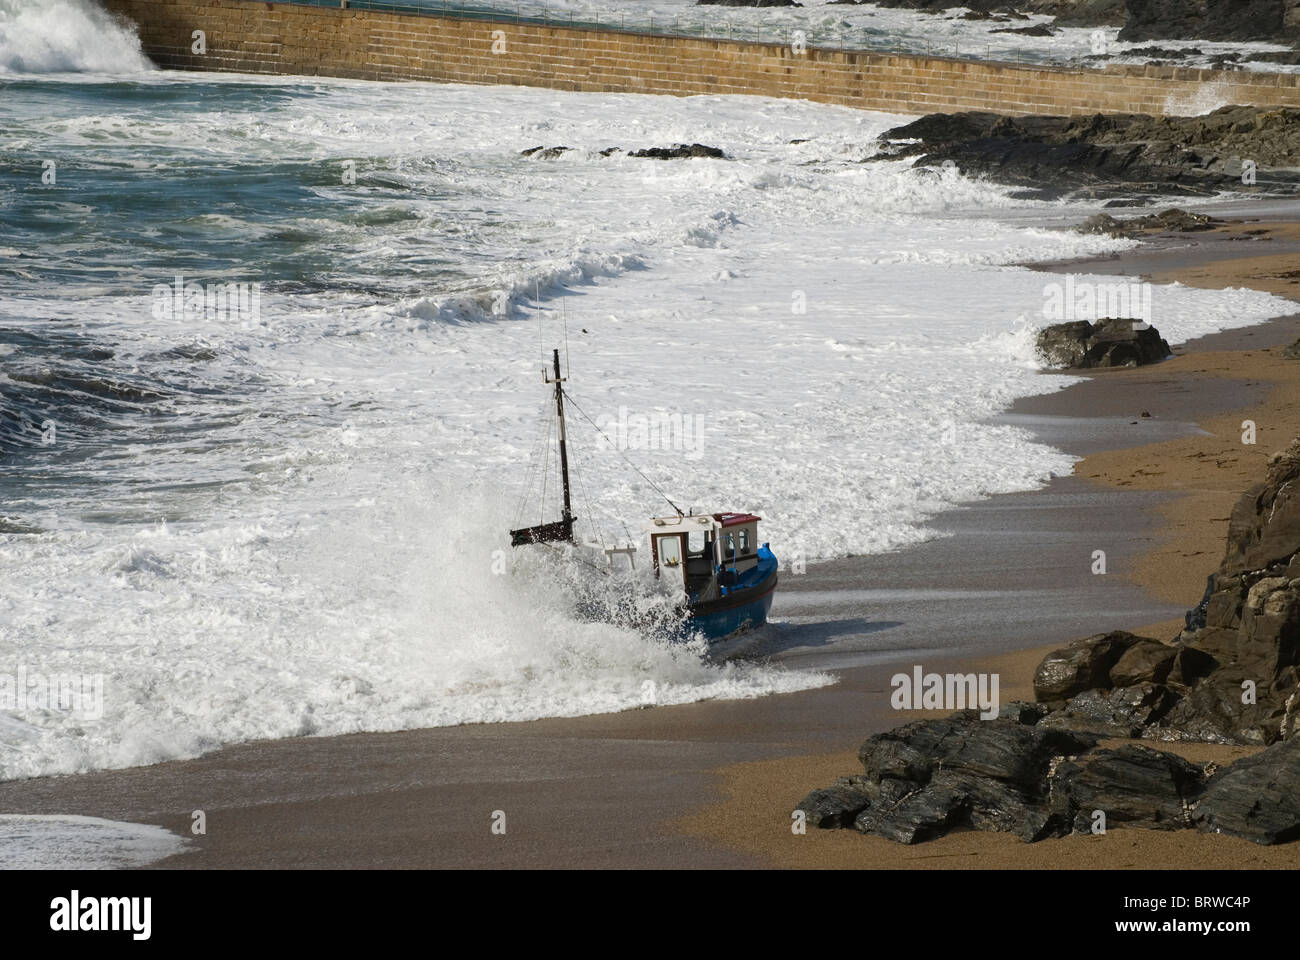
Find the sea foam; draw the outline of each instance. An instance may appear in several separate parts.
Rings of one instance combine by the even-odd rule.
[[[119,74],[134,74],[154,69],[143,53],[133,27],[113,17],[92,0],[0,0],[0,75],[75,73],[93,72]]]
[[[527,89],[152,73],[123,84],[25,82],[24,97],[0,100],[0,125],[63,160],[58,190],[31,189],[31,163],[4,153],[0,173],[15,234],[0,303],[6,466],[0,501],[8,533],[0,534],[0,671],[104,677],[101,718],[32,705],[0,724],[0,778],[156,763],[247,740],[584,714],[714,698],[754,697],[819,686],[831,678],[770,663],[711,662],[697,648],[578,615],[573,586],[584,573],[508,547],[510,527],[555,515],[554,476],[547,505],[515,510],[550,402],[540,373],[552,347],[564,350],[581,537],[638,544],[663,490],[683,508],[756,510],[786,574],[815,559],[890,550],[933,536],[930,519],[958,502],[1033,487],[1071,469],[1071,458],[992,418],[1017,397],[1056,388],[1031,353],[1047,278],[1016,263],[1121,250],[1127,242],[1008,222],[1008,218],[1082,219],[1083,209],[1018,201],[997,185],[872,159],[878,135],[907,118],[767,98],[594,96]],[[1247,291],[1206,292],[1171,286],[1156,289],[1154,322],[1172,342],[1288,311],[1286,302]],[[180,274],[200,282],[260,282],[260,316],[246,323],[158,320],[150,291]],[[699,445],[604,448],[588,423],[623,417],[692,416]],[[699,140],[720,146],[727,158],[662,162],[628,156],[629,150]],[[552,161],[520,155],[539,143],[573,148]]]

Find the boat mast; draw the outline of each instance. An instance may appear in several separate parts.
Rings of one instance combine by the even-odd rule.
[[[570,481],[567,452],[567,443],[562,384],[567,379],[561,377],[560,360],[557,348],[553,353],[554,377],[546,382],[554,383],[562,480],[563,502],[562,523],[571,530],[572,518]]]

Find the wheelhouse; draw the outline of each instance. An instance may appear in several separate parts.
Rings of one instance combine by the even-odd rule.
[[[650,540],[652,565],[656,576],[669,590],[682,593],[693,603],[710,601],[725,596],[745,580],[745,575],[759,566],[759,547],[757,525],[761,518],[751,514],[719,513],[708,515],[694,515],[653,518],[647,526]]]

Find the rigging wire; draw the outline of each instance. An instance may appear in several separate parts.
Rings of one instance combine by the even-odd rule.
[[[551,445],[551,437],[555,430],[556,422],[553,418],[549,423],[549,428],[547,433],[543,464],[541,496],[539,502],[539,524],[545,523],[546,491],[549,474],[549,461]]]
[[[606,546],[601,529],[596,523],[594,510],[581,473],[577,468],[577,460],[575,456],[573,473],[577,478],[583,499],[586,504],[587,518],[603,551]]]
[[[549,401],[542,404],[536,435],[530,449],[530,455],[520,497],[515,511],[514,522],[515,527],[522,526],[530,495],[532,491],[538,463],[542,454],[542,446],[548,440],[548,429],[553,413],[548,412]]]
[[[686,516],[674,502],[668,497],[664,491],[632,462],[597,424],[590,418],[565,390],[564,395],[583,418],[607,440],[624,461],[656,491],[674,510],[680,516]]]

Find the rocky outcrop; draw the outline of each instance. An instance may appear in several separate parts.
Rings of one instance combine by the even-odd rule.
[[[1209,580],[1201,603],[1186,616],[1186,627],[1171,644],[1118,632],[1082,639],[1046,657],[1035,674],[1035,697],[1052,709],[1042,722],[1063,728],[1096,732],[1109,722],[1114,730],[1131,726],[1131,735],[1154,739],[1189,739],[1266,745],[1292,736],[1300,714],[1300,439],[1270,459],[1264,481],[1247,491],[1238,501],[1230,518],[1225,558]]]
[[[1121,826],[1165,830],[1193,829],[1229,833],[1263,844],[1286,842],[1300,835],[1300,740],[1283,743],[1217,771],[1143,744],[1126,744],[1116,749],[1098,748],[1099,735],[1048,727],[1035,712],[1013,704],[1008,716],[983,722],[974,711],[911,723],[867,740],[858,754],[864,773],[838,779],[830,787],[813,791],[798,804],[810,825],[823,829],[852,829],[908,844],[928,841],[958,828],[1010,833],[1027,842]]]
[[[1230,517],[1226,555],[1218,570],[1210,577],[1202,602],[1190,615],[1178,642],[1216,657],[1223,665],[1195,687],[1171,713],[1170,723],[1202,727],[1243,742],[1269,743],[1292,734],[1300,707],[1300,521],[1300,440],[1270,459],[1264,482],[1251,488],[1239,500]]]
[[[1008,718],[982,722],[973,711],[946,718],[916,722],[868,739],[858,753],[865,775],[842,778],[828,789],[813,792],[799,806],[815,826],[826,828],[846,826],[908,844],[935,838],[958,826],[1014,833],[1028,842],[1061,832],[1061,825],[1050,816],[1048,776],[1054,757],[1086,751],[1096,743],[1094,738],[1022,724]]]
[[[1195,214],[1176,208],[1171,208],[1159,213],[1125,219],[1120,219],[1104,213],[1096,214],[1082,221],[1076,229],[1081,233],[1107,235],[1117,237],[1135,237],[1153,233],[1185,233],[1212,230],[1222,226],[1223,222],[1207,215]]]
[[[990,34],[1014,34],[1035,37],[1051,37],[1057,34],[1056,30],[1045,24],[1035,24],[1030,26],[1018,27],[1006,27],[989,30]]]
[[[519,154],[524,157],[531,157],[535,159],[553,159],[573,149],[566,146],[559,146],[545,147],[540,145],[535,147],[525,149]]]
[[[936,13],[956,8],[967,8],[972,15],[966,19],[1024,19],[1023,13],[1051,15],[1057,19],[1053,23],[1058,26],[1079,26],[1120,25],[1126,22],[1125,0],[1022,0],[1016,3],[1009,3],[1004,0],[869,0],[879,6],[912,9],[925,12]]]
[[[1183,631],[1170,642],[1118,631],[1083,638],[1047,655],[1033,677],[1035,703],[1008,703],[994,720],[982,721],[974,710],[912,723],[869,738],[858,752],[863,771],[807,796],[799,806],[814,827],[854,829],[906,843],[922,842],[959,827],[1012,833],[1027,841],[1117,826],[1226,833],[1266,845],[1300,838],[1300,584],[1300,439],[1269,459],[1266,477],[1240,497],[1230,519],[1225,556]],[[1182,740],[1260,745],[1267,748],[1224,767],[1192,763],[1151,743]],[[1097,744],[1115,739],[1134,741],[1112,749]]]
[[[1194,808],[1193,815],[1198,828],[1209,832],[1226,833],[1264,844],[1286,842],[1300,838],[1300,793],[1297,789],[1297,772],[1300,768],[1300,740],[1288,740],[1254,756],[1242,759],[1218,772],[1210,779]]]
[[[1210,196],[1228,188],[1241,192],[1244,160],[1257,163],[1255,191],[1263,184],[1289,186],[1300,181],[1293,168],[1300,164],[1300,109],[1272,109],[1228,106],[1204,116],[1154,118],[1146,115],[1118,114],[1075,117],[1007,117],[986,113],[934,114],[884,133],[875,160],[915,157],[920,168],[953,164],[966,176],[980,176],[1022,188],[1016,195],[1046,200],[1079,195],[1128,203],[1162,195]]]
[[[1247,41],[1265,40],[1287,43],[1300,35],[1300,13],[1294,0],[1144,0],[1127,0],[1127,21],[1118,38],[1124,42],[1163,39],[1192,39],[1222,41]]]
[[[1096,750],[1078,757],[1064,759],[1053,768],[1050,779],[1051,812],[1054,819],[1069,828],[1061,832],[1090,833],[1098,810],[1104,814],[1107,829],[1117,826],[1135,826],[1165,830],[1185,829],[1194,825],[1192,808],[1206,780],[1204,769],[1177,756],[1141,745],[1125,745],[1117,749]]]
[[[665,159],[674,159],[700,157],[711,158],[726,158],[722,149],[697,143],[694,144],[678,144],[672,147],[654,147],[628,152],[628,156],[640,158]],[[521,150],[520,156],[536,159],[554,159],[575,148],[564,146],[555,146],[547,147],[541,145]],[[616,146],[598,151],[603,158],[621,152]]]
[[[1157,329],[1139,320],[1125,319],[1104,319],[1096,322],[1076,321],[1051,325],[1040,330],[1037,336],[1037,349],[1048,366],[1064,369],[1072,369],[1137,366],[1158,362],[1171,355],[1168,344],[1161,338]]]
[[[678,144],[670,148],[654,147],[631,152],[629,156],[642,158],[665,159],[674,159],[699,157],[712,158],[725,158],[724,151],[718,148],[697,143],[693,144]]]

